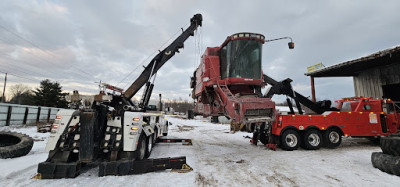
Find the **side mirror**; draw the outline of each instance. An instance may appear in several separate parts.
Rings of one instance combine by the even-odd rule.
[[[289,49],[294,49],[294,43],[293,42],[290,42],[288,43]]]

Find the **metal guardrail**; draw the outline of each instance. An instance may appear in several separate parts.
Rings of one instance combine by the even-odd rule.
[[[0,126],[21,125],[25,124],[29,124],[41,122],[50,122],[50,120],[54,120],[56,116],[57,112],[62,108],[60,108],[37,106],[22,105],[5,103],[0,103]]]

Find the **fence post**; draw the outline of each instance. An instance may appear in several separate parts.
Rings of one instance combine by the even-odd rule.
[[[10,124],[12,110],[12,106],[8,106],[8,109],[6,122],[6,126],[9,126]]]
[[[39,123],[40,115],[41,111],[41,107],[38,107],[37,115],[36,122],[37,123]]]
[[[27,123],[27,119],[29,111],[29,108],[27,107],[26,106],[25,110],[23,122],[23,124],[26,124]]]
[[[52,108],[48,108],[48,110],[47,123],[51,122],[50,121],[51,109]]]

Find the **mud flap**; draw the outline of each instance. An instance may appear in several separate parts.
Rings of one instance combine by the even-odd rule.
[[[150,126],[145,126],[143,129],[144,133],[145,131],[146,136],[149,136],[154,133],[154,129]]]
[[[37,173],[38,171],[38,176],[41,176],[41,179],[51,179],[70,178],[74,178],[80,174],[81,164],[79,161],[78,162],[66,163],[59,163],[43,162],[39,163]]]
[[[124,175],[139,174],[158,171],[168,169],[181,169],[186,163],[186,157],[167,157],[169,158],[150,159],[138,161],[123,161],[107,162],[103,162],[99,164],[99,176],[116,175]]]

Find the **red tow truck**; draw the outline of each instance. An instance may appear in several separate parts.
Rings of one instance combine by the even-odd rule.
[[[398,132],[400,115],[399,113],[400,109],[394,102],[389,99],[374,99],[370,97],[354,97],[350,98],[345,98],[341,100],[335,101],[337,104],[336,111],[326,111],[322,114],[312,115],[303,114],[297,115],[293,114],[285,115],[276,114],[276,121],[273,122],[269,133],[265,133],[268,137],[264,137],[260,140],[268,138],[269,142],[264,142],[268,145],[278,144],[283,150],[295,150],[300,146],[306,149],[315,150],[323,146],[330,148],[334,148],[340,145],[342,140],[342,136],[377,138],[381,136],[389,136],[390,134]]]

